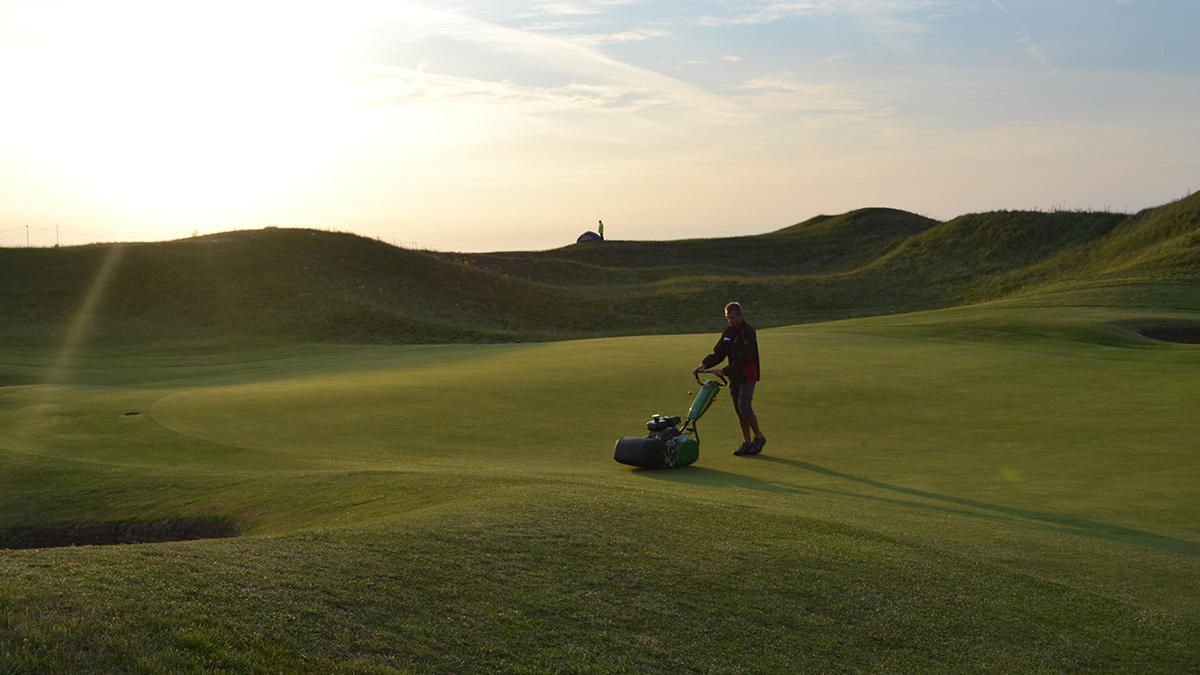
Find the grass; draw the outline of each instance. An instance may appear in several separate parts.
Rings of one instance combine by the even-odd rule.
[[[1162,302],[1146,307],[1109,306],[1094,285],[987,305],[761,330],[764,378],[756,403],[769,442],[762,457],[733,458],[737,430],[724,398],[701,422],[701,458],[693,467],[669,471],[632,470],[611,460],[612,444],[655,412],[678,414],[690,404],[688,370],[711,345],[713,332],[518,344],[397,346],[266,344],[178,353],[170,344],[144,354],[130,345],[88,349],[64,362],[54,350],[15,346],[0,350],[0,370],[13,384],[0,388],[0,529],[88,522],[218,518],[239,524],[241,537],[170,543],[0,551],[0,671],[121,670],[420,671],[1030,671],[1100,670],[1186,672],[1200,666],[1200,504],[1196,490],[1200,350],[1146,340],[1136,329],[1154,322],[1200,323],[1188,289],[1157,285]]]
[[[503,672],[1114,671],[1189,672],[1200,669],[1200,458],[1197,454],[1200,348],[1185,342],[1200,338],[1200,194],[1136,214],[993,212],[940,222],[892,209],[864,209],[754,236],[671,242],[611,241],[538,252],[463,254],[408,251],[350,235],[276,228],[171,242],[0,251],[0,586],[0,673],[62,671]],[[726,399],[701,420],[701,460],[678,471],[632,470],[611,460],[616,438],[639,434],[649,413],[681,414],[690,404],[688,371],[711,346],[725,299],[740,298],[761,335],[764,377],[755,403],[769,441],[761,457],[733,457],[740,438]],[[190,535],[222,537],[161,543],[21,548],[34,542],[91,544]]]

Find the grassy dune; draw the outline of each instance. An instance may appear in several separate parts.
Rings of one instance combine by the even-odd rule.
[[[0,249],[0,345],[39,347],[72,341],[103,346],[173,342],[231,345],[306,342],[373,344],[521,342],[639,334],[670,334],[707,331],[726,299],[745,300],[760,326],[765,327],[942,308],[1064,290],[1105,291],[1113,304],[1144,304],[1137,298],[1146,287],[1179,286],[1179,309],[1200,309],[1200,193],[1140,214],[1000,212],[967,215],[942,223],[903,211],[875,208],[816,218],[769,234],[666,242],[622,241],[572,245],[550,251],[465,254],[405,250],[353,235],[297,229],[242,231],[160,243],[91,245],[58,249]]]
[[[769,440],[764,456],[738,459],[732,415],[724,399],[701,422],[701,459],[694,467],[671,471],[630,470],[610,459],[616,437],[637,434],[648,413],[686,411],[689,367],[710,347],[712,334],[612,338],[523,345],[273,347],[191,356],[90,352],[56,375],[60,384],[0,387],[0,529],[69,523],[214,518],[238,524],[240,537],[171,543],[0,551],[0,670],[187,669],[492,671],[497,670],[1080,670],[1189,671],[1198,665],[1200,550],[1196,401],[1200,399],[1200,350],[1143,339],[1132,328],[1148,315],[1145,309],[1030,307],[1007,304],[763,330],[764,379],[757,404]],[[8,349],[2,368],[39,382],[56,366],[52,354]]]

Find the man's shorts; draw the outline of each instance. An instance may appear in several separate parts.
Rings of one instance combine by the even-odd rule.
[[[756,382],[742,382],[740,383],[730,383],[730,390],[737,416],[741,419],[748,419],[755,415],[752,406],[752,400],[754,393]]]

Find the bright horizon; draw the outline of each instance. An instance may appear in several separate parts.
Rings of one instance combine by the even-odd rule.
[[[348,231],[403,245],[449,251],[530,250],[563,246],[602,219],[612,239],[670,239],[762,233],[817,216],[873,206],[893,207],[940,219],[995,209],[1093,209],[1132,212],[1183,197],[1200,187],[1200,52],[1192,36],[1200,5],[1186,0],[863,0],[644,2],[633,0],[565,0],[557,2],[411,1],[161,3],[152,1],[6,0],[0,11],[0,247],[54,245],[97,241],[161,240],[274,225]]]

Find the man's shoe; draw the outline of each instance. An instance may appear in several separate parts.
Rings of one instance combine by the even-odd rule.
[[[766,439],[764,435],[758,435],[752,442],[748,444],[749,446],[744,454],[755,455],[760,453],[765,445]]]
[[[751,442],[747,442],[742,444],[739,448],[733,451],[733,455],[742,456],[750,453],[750,451],[752,444]]]

